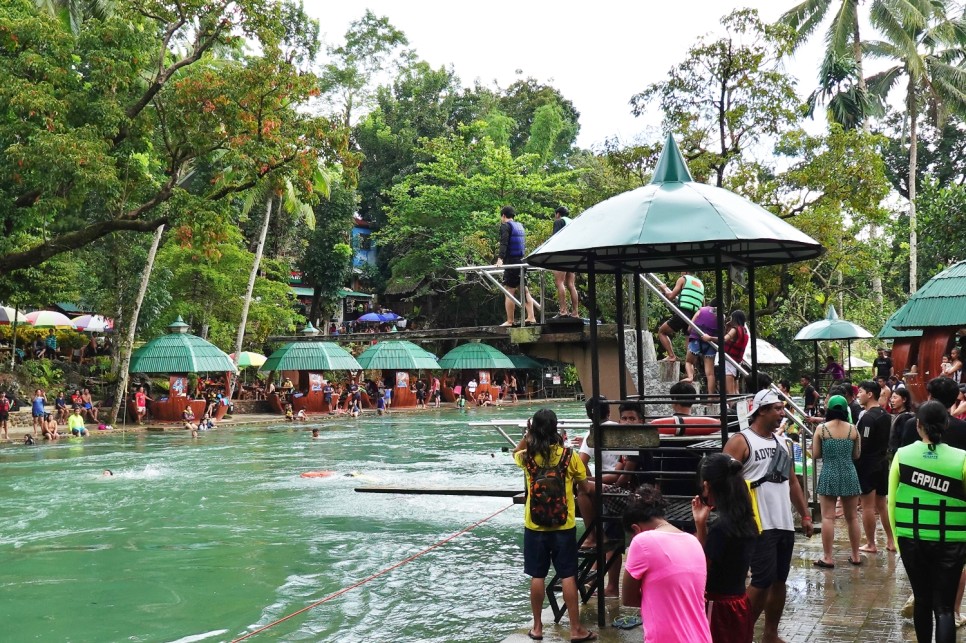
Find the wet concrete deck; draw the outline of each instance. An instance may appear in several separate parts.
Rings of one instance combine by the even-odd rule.
[[[835,569],[823,570],[813,566],[812,561],[821,557],[821,541],[818,532],[810,541],[798,534],[788,585],[787,603],[779,632],[787,643],[803,643],[812,641],[870,643],[916,641],[912,621],[901,618],[899,611],[911,592],[899,555],[884,551],[884,538],[879,531],[880,554],[865,555],[862,566],[849,565],[847,561],[849,552],[843,519],[836,520]],[[636,614],[637,610],[619,605],[618,598],[606,600],[608,612],[605,626],[597,628],[596,599],[583,606],[581,617],[587,627],[600,633],[599,640],[605,643],[642,641],[641,628],[628,631],[618,630],[610,625],[617,616]],[[549,643],[570,641],[566,616],[559,626],[554,624],[549,608],[544,613],[544,642]],[[504,639],[504,643],[530,643],[528,636],[529,623]],[[966,627],[960,633],[959,640],[966,640]],[[761,622],[756,631],[755,641],[759,640],[761,628]]]

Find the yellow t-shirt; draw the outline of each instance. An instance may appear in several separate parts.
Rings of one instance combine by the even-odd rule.
[[[537,525],[532,522],[530,515],[530,499],[528,495],[525,507],[525,528],[537,531],[552,531],[569,529],[575,527],[575,505],[573,489],[573,483],[582,481],[587,478],[587,472],[585,466],[578,456],[577,449],[571,449],[571,459],[566,474],[567,484],[565,485],[567,502],[568,516],[566,523],[558,527],[546,527]],[[524,470],[526,481],[526,488],[530,489],[530,479],[525,465],[526,449],[513,453],[516,464]],[[554,446],[551,457],[550,466],[558,465],[564,450],[562,446]],[[538,466],[544,466],[543,458],[539,454],[535,459]]]
[[[77,429],[86,429],[83,417],[75,414],[71,414],[68,419],[68,427],[70,430]]]

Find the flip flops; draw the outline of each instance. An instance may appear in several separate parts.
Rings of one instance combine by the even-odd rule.
[[[834,563],[828,563],[821,559],[813,561],[813,566],[825,569],[831,569],[835,567]],[[851,563],[851,558],[850,561]]]
[[[616,628],[626,630],[630,630],[642,625],[642,619],[637,615],[629,615],[616,618],[611,625]]]
[[[542,641],[544,636],[540,635],[535,635],[531,629],[529,632],[528,630],[528,637],[532,640],[538,641]]]
[[[858,566],[862,565],[862,560],[855,560],[850,556],[848,559],[848,561],[851,565]]]
[[[586,636],[578,638],[572,638],[570,643],[588,643],[586,642],[597,640],[598,636],[596,632],[589,632]]]

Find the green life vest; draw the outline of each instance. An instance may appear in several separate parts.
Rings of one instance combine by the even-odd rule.
[[[899,470],[899,483],[896,494],[895,507],[895,523],[898,536],[927,541],[939,541],[966,542],[966,486],[963,481],[963,471],[966,464],[966,452],[943,444],[936,445],[935,451],[930,451],[925,442],[917,442],[900,449],[896,454]]]
[[[685,283],[678,297],[678,304],[681,309],[685,311],[695,312],[704,304],[704,286],[702,281],[694,275],[684,275]]]

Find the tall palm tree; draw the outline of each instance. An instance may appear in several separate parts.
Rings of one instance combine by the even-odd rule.
[[[784,14],[779,21],[795,30],[795,48],[804,43],[833,10],[833,4],[837,6],[825,38],[826,51],[819,69],[819,86],[808,98],[809,112],[813,112],[819,104],[826,103],[830,119],[848,128],[854,128],[865,123],[870,115],[875,114],[876,106],[869,98],[863,72],[863,63],[859,21],[859,5],[862,0],[804,0]],[[880,3],[884,0],[873,0],[873,4]]]
[[[115,6],[114,0],[34,0],[36,8],[48,13],[53,17],[57,18],[76,35],[79,31],[84,21],[91,18],[103,19],[113,14]]]
[[[942,0],[923,2],[922,12],[917,15],[902,11],[902,2],[893,0],[872,6],[872,21],[883,34],[883,39],[864,43],[864,53],[871,57],[894,61],[894,66],[867,79],[869,91],[884,100],[889,91],[904,77],[906,84],[905,102],[909,127],[909,172],[908,177],[909,199],[910,255],[909,292],[914,293],[917,288],[916,178],[917,172],[918,118],[923,115],[940,125],[946,115],[953,112],[966,115],[966,18],[958,11],[953,16],[952,3]]]

